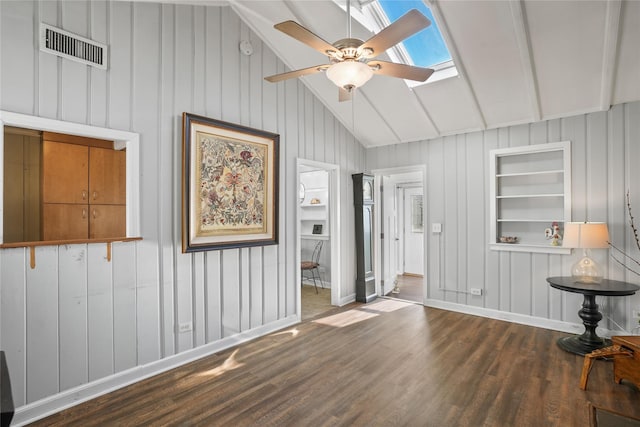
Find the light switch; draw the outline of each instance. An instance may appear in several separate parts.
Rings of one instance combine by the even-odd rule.
[[[442,224],[440,223],[432,223],[432,233],[441,233],[442,231]]]

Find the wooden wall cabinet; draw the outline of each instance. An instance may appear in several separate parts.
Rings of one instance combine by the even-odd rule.
[[[43,205],[42,240],[92,239],[121,237],[126,237],[126,155],[124,151],[117,151],[113,149],[57,142],[44,139],[43,144],[43,174],[42,197]]]
[[[571,162],[570,141],[492,150],[490,156],[490,239],[489,246],[493,250],[568,254],[572,249],[561,247],[561,239],[557,246],[545,236],[545,229],[550,228],[554,222],[558,223],[562,234],[565,222],[571,221]],[[516,237],[516,242],[506,243],[501,241],[505,237]]]

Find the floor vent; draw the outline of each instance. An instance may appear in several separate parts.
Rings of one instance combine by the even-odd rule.
[[[90,40],[69,32],[41,23],[40,26],[40,50],[46,52],[62,57],[66,58],[102,69],[107,69],[107,45]]]

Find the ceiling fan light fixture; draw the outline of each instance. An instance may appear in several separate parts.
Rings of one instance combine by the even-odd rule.
[[[335,84],[339,87],[349,90],[355,88],[360,87],[366,83],[373,75],[373,70],[365,63],[357,61],[345,61],[331,65],[326,72],[327,77]]]

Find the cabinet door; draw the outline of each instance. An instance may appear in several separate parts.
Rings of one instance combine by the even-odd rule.
[[[90,212],[89,238],[94,239],[105,238],[126,237],[126,205],[90,205]]]
[[[89,179],[90,203],[104,205],[108,204],[117,205],[122,205],[126,204],[126,153],[123,151],[94,147],[90,147],[89,159],[90,157]]]
[[[83,204],[88,203],[88,147],[80,145],[43,141],[43,187],[42,191],[43,203],[74,203]]]
[[[60,240],[87,239],[89,222],[88,205],[72,204],[57,204],[45,203],[43,206],[43,216],[42,220],[43,228],[43,240]]]

